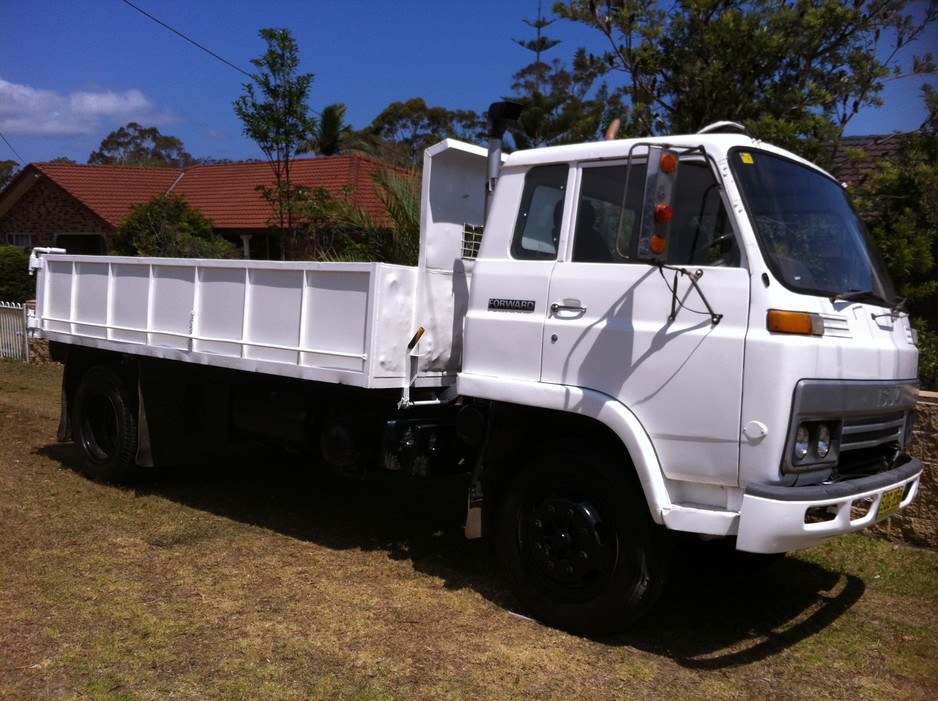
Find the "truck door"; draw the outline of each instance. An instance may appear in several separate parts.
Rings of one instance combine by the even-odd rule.
[[[535,382],[540,378],[543,327],[546,314],[551,271],[556,264],[558,244],[570,174],[567,163],[533,167],[523,172],[507,172],[501,176],[492,212],[486,227],[493,230],[496,226],[511,226],[510,236],[494,235],[482,244],[483,250],[475,264],[470,293],[470,303],[465,322],[466,340],[462,368],[464,373]]]
[[[667,478],[734,486],[737,481],[744,344],[748,324],[749,280],[716,177],[703,156],[680,159],[671,197],[673,212],[666,246],[658,262],[640,259],[641,221],[647,167],[645,163],[582,165],[569,200],[573,205],[570,236],[563,237],[567,244],[551,274],[543,342],[541,379],[545,382],[588,388],[617,399],[635,414],[653,441]]]

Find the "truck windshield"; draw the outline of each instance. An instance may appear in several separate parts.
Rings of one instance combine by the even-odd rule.
[[[789,289],[802,293],[868,302],[890,307],[895,304],[895,293],[884,267],[874,249],[861,221],[853,209],[843,189],[837,182],[813,169],[782,157],[755,150],[735,149],[730,156],[730,163],[755,230],[762,251],[774,275]]]

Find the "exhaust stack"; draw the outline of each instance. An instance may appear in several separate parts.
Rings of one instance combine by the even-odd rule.
[[[486,193],[486,211],[488,207],[488,201],[494,189],[495,183],[499,175],[503,145],[503,136],[509,124],[517,120],[520,115],[522,108],[521,104],[509,101],[491,103],[488,112],[488,147]]]

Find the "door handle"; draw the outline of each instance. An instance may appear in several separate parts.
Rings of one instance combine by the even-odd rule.
[[[575,305],[569,305],[556,303],[552,303],[550,309],[553,314],[557,314],[560,312],[573,312],[579,314],[585,314],[587,310],[586,307]]]

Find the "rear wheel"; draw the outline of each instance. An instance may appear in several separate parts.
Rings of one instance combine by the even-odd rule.
[[[666,533],[650,519],[648,509],[637,487],[603,455],[571,447],[558,447],[533,459],[516,478],[502,499],[496,538],[499,558],[510,585],[524,606],[539,620],[579,635],[604,635],[618,632],[642,616],[657,599],[666,577],[670,552]]]
[[[114,483],[128,482],[134,471],[137,446],[137,423],[135,410],[125,383],[119,375],[109,368],[101,366],[88,370],[80,379],[72,404],[72,420],[73,436],[81,451],[84,474],[93,480]]]

